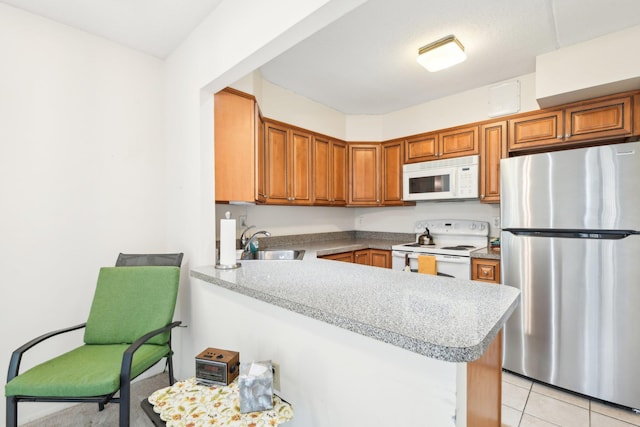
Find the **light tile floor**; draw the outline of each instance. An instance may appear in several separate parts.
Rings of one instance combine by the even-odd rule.
[[[607,405],[546,386],[503,371],[502,410],[502,427],[625,427],[640,426],[640,414]]]

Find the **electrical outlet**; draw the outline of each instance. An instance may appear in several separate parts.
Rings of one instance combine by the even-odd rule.
[[[493,218],[493,227],[500,228],[500,217],[498,216],[494,217]]]
[[[279,363],[275,362],[272,361],[273,381],[273,387],[276,391],[280,391],[280,367]]]
[[[247,227],[247,222],[246,224],[247,219],[247,215],[240,215],[239,218],[240,227],[244,228]]]

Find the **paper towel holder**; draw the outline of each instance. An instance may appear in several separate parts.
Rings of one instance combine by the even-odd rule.
[[[215,266],[216,269],[227,270],[238,269],[241,265],[238,261],[237,263],[235,237],[236,224],[235,219],[231,219],[231,214],[228,210],[225,214],[225,218],[220,220],[220,249],[218,261]],[[227,263],[223,263],[224,260]]]
[[[235,269],[241,267],[241,263],[239,262],[236,263],[232,265],[225,265],[218,263],[215,266],[216,269],[224,270],[228,270]]]

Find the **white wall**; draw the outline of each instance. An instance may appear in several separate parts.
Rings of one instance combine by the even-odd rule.
[[[640,25],[628,29],[563,48],[538,56],[536,62],[537,98],[542,106],[547,107],[640,88],[640,57],[637,53],[640,36]]]
[[[29,340],[45,332],[86,321],[100,266],[113,265],[119,252],[165,251],[164,180],[163,90],[163,65],[161,61],[0,3],[0,51],[3,55],[0,71],[0,195],[2,210],[0,217],[1,324],[0,367],[6,369],[12,351]],[[42,358],[68,349],[71,339],[60,339],[33,352]],[[23,404],[20,408],[20,421],[27,421],[46,411],[47,405]],[[32,366],[35,360],[27,354],[22,367]],[[5,398],[0,405],[0,419],[5,420]],[[75,344],[81,344],[81,334],[77,334]]]
[[[182,270],[187,272],[190,266],[214,263],[216,221],[213,188],[213,93],[237,81],[302,39],[365,1],[363,0],[309,0],[301,3],[284,0],[265,2],[257,0],[224,0],[212,13],[166,61],[166,114],[165,129],[167,140],[168,185],[166,190],[168,243],[184,249],[186,255]],[[216,346],[206,328],[186,328],[176,333],[177,353],[186,356],[177,358],[177,377],[193,376],[193,356],[209,346]],[[188,283],[179,297],[182,319],[187,324],[209,324],[213,328],[218,327],[207,312],[190,310],[195,298]],[[258,225],[262,225],[258,218],[249,218]]]

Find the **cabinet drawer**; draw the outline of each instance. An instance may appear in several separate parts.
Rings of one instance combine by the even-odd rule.
[[[472,280],[476,280],[488,282],[493,283],[500,283],[500,260],[482,259],[472,259]]]

